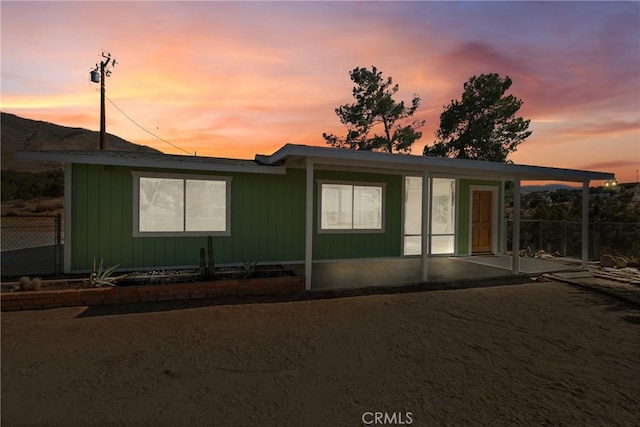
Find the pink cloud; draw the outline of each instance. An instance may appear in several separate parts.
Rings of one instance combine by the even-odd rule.
[[[623,134],[627,134],[632,137],[634,136],[638,138],[638,142],[640,143],[640,122],[629,122],[614,120],[602,123],[587,123],[577,127],[568,128],[557,133],[558,137],[568,137],[575,138],[594,137],[611,136]]]

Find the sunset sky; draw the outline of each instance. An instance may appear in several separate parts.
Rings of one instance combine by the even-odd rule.
[[[519,114],[531,121],[532,136],[509,158],[516,163],[615,172],[619,182],[635,182],[640,162],[640,2],[632,2],[84,2],[1,2],[1,111],[67,126],[99,130],[99,86],[88,79],[103,50],[111,53],[118,63],[107,81],[107,96],[127,115],[148,130],[193,154],[251,159],[256,153],[270,154],[287,142],[323,146],[322,132],[345,133],[333,109],[352,100],[350,69],[375,66],[401,86],[397,99],[409,102],[414,92],[423,98],[416,118],[426,120],[422,139],[415,144],[413,154],[421,154],[425,144],[432,144],[443,107],[461,96],[463,83],[473,75],[495,72],[514,80],[510,92],[525,102]],[[164,152],[178,154],[182,152],[144,132],[107,101],[107,131],[137,144],[149,145]]]

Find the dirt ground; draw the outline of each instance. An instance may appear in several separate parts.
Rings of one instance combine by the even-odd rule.
[[[272,303],[189,306],[189,302],[94,308],[74,308],[2,313],[2,337],[2,425],[86,426],[90,425],[343,426],[373,425],[376,411],[395,417],[396,425],[481,425],[628,426],[640,424],[640,311],[608,297],[554,282],[481,288]]]
[[[0,210],[2,215],[49,215],[64,214],[64,197],[40,197],[29,200],[11,200],[0,203]]]

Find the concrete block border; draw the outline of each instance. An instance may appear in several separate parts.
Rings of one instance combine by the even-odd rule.
[[[5,292],[0,295],[0,301],[1,311],[11,311],[41,309],[76,306],[88,306],[140,302],[149,302],[194,299],[227,296],[262,295],[269,295],[298,292],[304,290],[305,276],[286,276],[288,277],[221,280],[171,284],[92,288],[14,292]]]

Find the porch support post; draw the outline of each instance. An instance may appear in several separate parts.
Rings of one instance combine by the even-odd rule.
[[[505,200],[505,191],[506,189],[504,180],[502,180],[500,189],[501,193],[501,198],[499,206],[500,211],[500,215],[498,217],[499,224],[498,225],[499,236],[502,236],[499,240],[498,253],[504,254],[506,250],[506,243],[507,239],[506,230],[506,219],[505,215],[506,211]]]
[[[429,174],[428,170],[424,170],[422,176],[422,191],[421,240],[421,282],[427,282],[428,276],[429,235],[430,231],[429,222],[430,215],[429,214],[429,201],[430,197],[429,186]]]
[[[305,290],[311,290],[312,268],[312,256],[313,222],[313,192],[314,188],[313,184],[314,168],[314,164],[312,160],[307,159],[306,170],[306,211],[305,228]]]
[[[72,163],[64,163],[64,205],[67,209],[64,209],[64,233],[63,256],[63,271],[67,274],[71,273],[72,265],[72,202],[73,204],[72,195],[72,187],[73,183],[72,170]]]
[[[582,241],[581,258],[582,262],[581,265],[582,269],[587,270],[588,268],[588,247],[589,239],[588,241],[589,233],[589,181],[583,181],[582,202],[582,228],[581,237]]]
[[[513,227],[512,250],[512,272],[515,274],[519,274],[520,257],[519,255],[520,249],[519,245],[520,237],[520,218],[521,196],[521,181],[518,179],[514,179],[514,193],[513,212],[514,218]]]

